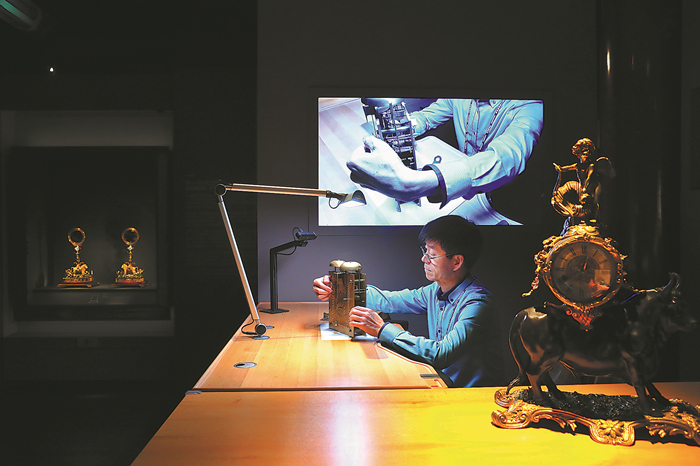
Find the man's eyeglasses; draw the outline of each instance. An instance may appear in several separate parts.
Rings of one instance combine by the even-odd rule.
[[[432,263],[433,260],[444,257],[450,256],[454,255],[449,253],[437,256],[431,256],[427,253],[427,249],[424,245],[420,247],[423,255],[422,258],[427,258],[428,262]]]

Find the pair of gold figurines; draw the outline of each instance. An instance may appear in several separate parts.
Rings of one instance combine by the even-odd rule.
[[[81,247],[86,238],[85,232],[79,228],[75,228],[68,233],[68,240],[74,247],[76,257],[73,266],[65,270],[65,275],[62,281],[58,286],[87,287],[95,286],[99,284],[94,278],[92,270],[90,270],[86,263],[81,260],[80,255]],[[134,244],[138,241],[140,237],[137,229],[131,227],[124,230],[121,236],[122,239],[127,246],[128,260],[122,264],[120,268],[116,273],[115,284],[125,286],[144,286],[146,283],[143,273],[143,269],[137,267],[133,259]]]

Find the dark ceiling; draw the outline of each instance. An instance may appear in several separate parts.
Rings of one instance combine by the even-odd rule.
[[[256,2],[251,0],[122,0],[116,3],[97,0],[30,0],[42,10],[43,18],[40,28],[33,32],[22,31],[0,19],[0,74],[47,73],[50,66],[62,74],[109,73],[168,73],[179,67],[254,66],[256,58]]]

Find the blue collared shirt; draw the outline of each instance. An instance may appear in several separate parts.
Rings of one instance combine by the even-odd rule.
[[[369,308],[391,314],[427,314],[429,338],[414,335],[391,324],[384,326],[379,335],[379,341],[397,352],[417,361],[429,364],[449,377],[455,387],[493,386],[502,384],[502,368],[500,326],[491,293],[475,279],[468,278],[453,289],[445,299],[438,299],[440,288],[436,282],[415,290],[389,291],[380,290],[371,285],[367,286],[366,301]]]
[[[425,167],[436,171],[440,185],[440,198],[429,197],[430,202],[440,202],[444,205],[455,198],[462,197],[469,199],[481,192],[488,193],[508,183],[525,170],[526,164],[543,129],[543,102],[534,100],[494,100],[456,99],[439,99],[426,108],[410,115],[415,122],[414,131],[419,135],[453,118],[459,150],[465,153],[465,157],[458,161],[437,163]]]

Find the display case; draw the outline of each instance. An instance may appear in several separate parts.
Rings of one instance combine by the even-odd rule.
[[[7,234],[9,293],[15,320],[157,320],[170,318],[168,284],[168,181],[169,149],[161,147],[13,147],[6,165],[8,216]],[[134,241],[134,230],[138,239]]]

